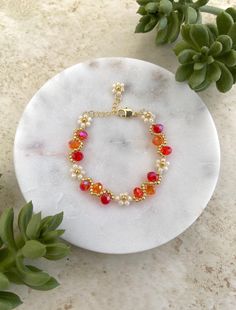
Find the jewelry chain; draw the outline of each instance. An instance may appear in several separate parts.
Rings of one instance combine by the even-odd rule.
[[[124,117],[131,117],[129,116],[135,117],[143,115],[144,110],[138,111],[133,111],[127,107],[119,109],[118,108],[121,102],[122,96],[123,91],[124,93],[124,85],[125,84],[117,82],[119,83],[115,83],[114,82],[112,91],[114,94],[114,100],[113,102],[111,111],[94,111],[92,110],[84,113],[92,117],[107,117],[115,115],[117,116]]]

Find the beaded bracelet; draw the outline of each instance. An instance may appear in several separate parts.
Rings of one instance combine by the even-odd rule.
[[[170,155],[172,151],[171,147],[167,145],[167,141],[163,131],[163,125],[154,122],[155,117],[153,113],[143,110],[136,112],[128,108],[124,108],[118,109],[124,89],[124,84],[118,82],[113,84],[113,88],[112,91],[114,95],[114,100],[111,111],[99,112],[101,111],[93,111],[85,112],[80,116],[78,121],[79,127],[74,130],[73,138],[69,142],[69,158],[72,163],[72,167],[70,170],[71,176],[80,181],[80,190],[86,192],[86,191],[95,196],[99,197],[102,204],[107,205],[113,200],[117,202],[121,205],[128,205],[132,202],[136,202],[143,201],[148,196],[154,195],[156,191],[156,187],[161,183],[163,172],[168,170],[169,163],[166,159],[166,156]],[[149,131],[152,137],[152,142],[155,146],[159,158],[156,161],[155,166],[155,170],[148,172],[146,178],[141,185],[134,188],[132,194],[125,193],[115,194],[101,183],[93,180],[92,178],[87,176],[82,166],[77,164],[79,162],[85,157],[81,151],[85,142],[88,140],[88,134],[85,129],[91,125],[93,118],[98,117],[108,117],[110,116],[116,116],[128,118],[133,117],[140,117],[145,123],[149,123]]]

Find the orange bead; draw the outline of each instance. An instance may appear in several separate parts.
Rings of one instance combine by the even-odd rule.
[[[152,142],[154,145],[159,146],[163,144],[164,143],[164,139],[163,135],[157,135],[153,137]]]
[[[99,195],[103,191],[103,187],[101,183],[95,183],[94,185],[93,183],[92,190],[94,193]]]
[[[146,190],[147,195],[154,195],[156,191],[155,186],[151,184],[146,184],[145,188]]]
[[[69,144],[70,149],[76,149],[80,147],[81,145],[81,141],[77,140],[70,140],[68,144]]]

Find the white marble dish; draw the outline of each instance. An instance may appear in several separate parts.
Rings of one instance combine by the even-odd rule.
[[[218,178],[220,163],[220,152],[217,134],[211,115],[201,99],[184,84],[177,83],[171,73],[156,65],[135,59],[123,58],[100,58],[70,67],[47,82],[35,95],[27,106],[20,121],[15,137],[14,156],[16,174],[22,193],[27,201],[33,200],[35,211],[40,211],[46,215],[64,211],[64,219],[62,227],[67,230],[63,238],[75,245],[94,251],[108,253],[130,253],[146,250],[160,245],[174,238],[191,225],[199,216],[206,206],[214,190]],[[173,152],[169,158],[171,165],[160,186],[156,195],[140,203],[134,203],[129,206],[123,207],[113,203],[106,207],[101,206],[98,199],[80,191],[77,184],[70,176],[70,163],[68,159],[68,143],[79,116],[83,111],[94,110],[110,110],[113,98],[111,90],[112,83],[117,81],[125,83],[125,91],[122,104],[137,110],[144,108],[157,115],[157,120],[164,125],[169,144],[173,147]],[[139,185],[147,171],[152,170],[155,155],[149,134],[142,122],[134,119],[113,118],[95,119],[89,131],[90,136],[85,148],[83,166],[91,177],[102,182],[118,192],[132,191],[133,187]]]

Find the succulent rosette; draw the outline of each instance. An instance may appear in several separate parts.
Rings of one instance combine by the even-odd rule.
[[[33,289],[45,291],[57,287],[59,284],[56,279],[33,265],[29,264],[29,262],[42,258],[50,260],[57,260],[66,256],[69,252],[69,247],[60,241],[59,237],[65,232],[57,227],[62,223],[63,216],[63,212],[55,215],[42,218],[40,213],[33,214],[33,207],[31,201],[22,208],[18,216],[18,232],[13,228],[14,212],[12,208],[8,208],[3,211],[0,217],[0,310],[9,310],[13,309],[22,303],[18,295],[8,291],[10,283],[23,284]]]
[[[136,33],[142,32],[143,33],[150,31],[156,27],[157,31],[156,40],[156,44],[160,44],[171,43],[175,41],[178,37],[180,32],[180,28],[183,23],[189,23],[187,24],[197,23],[201,21],[201,15],[200,11],[201,7],[205,5],[210,0],[200,0],[194,2],[190,0],[175,1],[171,0],[137,0],[137,2],[140,6],[137,12],[138,14],[142,15],[137,26],[135,30]]]
[[[176,73],[176,81],[188,81],[189,86],[196,91],[201,91],[207,88],[210,84],[215,83],[217,88],[220,92],[226,92],[231,89],[231,88],[236,81],[236,9],[232,8],[228,8],[227,10],[219,14],[216,19],[216,25],[204,25],[200,24],[190,25],[184,25],[181,30],[183,40],[176,45],[174,49],[175,52],[181,65],[179,67]]]

